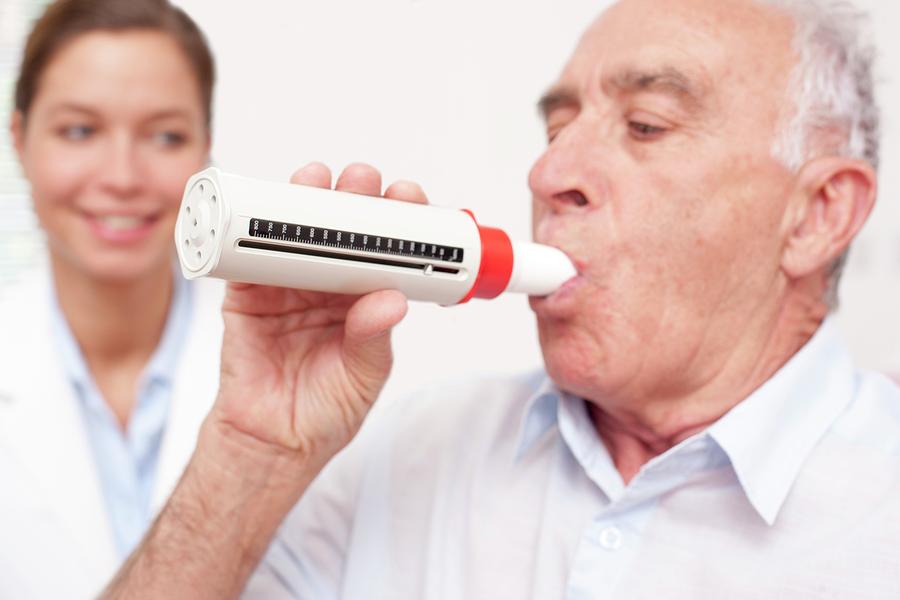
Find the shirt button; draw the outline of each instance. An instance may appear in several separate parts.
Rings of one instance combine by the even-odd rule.
[[[600,534],[600,543],[602,547],[608,550],[615,551],[621,548],[623,541],[623,535],[620,529],[614,526],[610,526],[602,530]]]

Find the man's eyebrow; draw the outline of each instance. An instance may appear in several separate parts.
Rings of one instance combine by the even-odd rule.
[[[648,70],[631,69],[623,71],[609,78],[605,86],[618,93],[633,94],[643,92],[659,93],[669,95],[677,99],[688,111],[695,112],[702,108],[707,94],[707,86],[674,67],[663,67],[658,69]],[[538,111],[544,120],[557,108],[568,107],[578,107],[580,103],[578,94],[573,88],[566,86],[553,87],[541,97],[537,104]]]
[[[580,105],[577,93],[573,89],[566,87],[554,87],[542,95],[537,104],[538,112],[545,121],[548,117],[555,109],[563,107],[576,107]]]
[[[674,97],[685,105],[687,109],[696,110],[701,108],[707,91],[705,86],[674,67],[664,67],[659,69],[649,71],[635,70],[626,70],[610,78],[609,83],[612,88],[621,93],[630,93],[649,92],[666,94]]]

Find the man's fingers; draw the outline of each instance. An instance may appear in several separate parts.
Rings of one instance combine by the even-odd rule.
[[[363,163],[352,163],[345,168],[338,178],[335,185],[336,190],[376,197],[381,197],[382,178],[379,171],[370,165]],[[291,183],[326,188],[331,187],[331,173],[327,166],[319,162],[313,162],[295,172],[291,179]],[[411,181],[401,180],[393,183],[383,193],[384,198],[420,204],[428,204],[428,198],[420,185]]]
[[[362,163],[353,163],[345,168],[339,177],[336,184],[335,189],[343,191],[377,197],[381,196],[381,190],[382,180],[380,172],[372,166]]]
[[[406,297],[400,292],[395,290],[384,290],[365,295],[358,299],[348,311],[345,324],[345,341],[352,344],[359,344],[388,332],[403,319],[406,314],[408,306]]]
[[[414,182],[402,180],[393,183],[385,190],[384,197],[392,199],[421,204],[427,204],[428,200],[424,191],[420,185]]]
[[[312,162],[296,171],[292,176],[290,180],[291,183],[323,188],[331,188],[332,175],[330,169],[322,163],[318,162]]]
[[[391,366],[392,358],[390,338],[391,331],[406,315],[408,307],[406,297],[400,292],[393,290],[385,290],[366,295],[358,299],[348,312],[345,320],[343,352],[348,369],[354,371],[359,379],[368,383],[378,382],[379,387]]]

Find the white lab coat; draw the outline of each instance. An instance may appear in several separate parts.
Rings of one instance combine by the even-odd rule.
[[[45,272],[13,290],[5,290],[0,305],[0,599],[74,599],[95,597],[120,566],[92,452],[73,388],[65,376],[51,330],[50,286]],[[217,393],[222,324],[220,310],[224,287],[219,282],[205,280],[194,283],[194,308],[173,389],[168,420],[162,442],[152,501],[154,513],[165,503],[193,451],[198,430]]]

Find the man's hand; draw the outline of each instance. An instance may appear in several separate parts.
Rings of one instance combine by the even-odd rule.
[[[400,292],[387,290],[357,297],[244,284],[229,284],[223,310],[225,329],[219,398],[211,416],[218,424],[282,449],[295,451],[302,460],[323,464],[351,440],[383,386],[391,367],[390,331],[406,315],[406,299]],[[373,196],[381,196],[381,176],[374,168],[359,164],[348,167],[337,180],[337,190]],[[298,171],[292,178],[293,183],[328,188],[331,184],[331,174],[325,165],[314,163]],[[384,193],[386,198],[425,203],[426,197],[417,184],[397,182]]]
[[[223,307],[225,326],[222,353],[220,389],[216,404],[201,429],[198,446],[181,480],[149,533],[104,593],[103,598],[231,598],[239,594],[284,517],[322,468],[354,436],[387,379],[392,361],[389,332],[406,315],[406,298],[398,291],[379,291],[360,298],[244,284],[230,284]],[[335,189],[372,196],[381,195],[381,174],[367,165],[351,165],[340,175]],[[316,162],[296,172],[291,182],[321,187],[331,186],[331,172]],[[425,195],[417,184],[397,182],[384,192],[386,198],[425,203]]]

